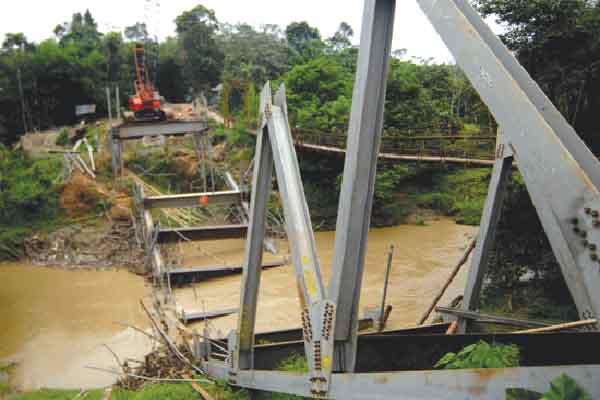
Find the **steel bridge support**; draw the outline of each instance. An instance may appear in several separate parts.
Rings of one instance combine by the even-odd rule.
[[[246,369],[253,369],[253,351],[256,315],[263,251],[263,245],[266,229],[266,222],[267,204],[269,197],[274,164],[272,151],[267,128],[263,127],[258,134],[255,156],[255,161],[250,209],[250,221],[245,249],[238,322],[238,335],[237,347],[233,362],[235,368]],[[261,115],[265,114],[267,104],[271,103],[271,95],[270,86],[265,86],[261,94]]]
[[[357,369],[357,318],[375,181],[377,156],[381,141],[385,95],[395,8],[395,0],[365,0],[362,34],[338,216],[331,278],[327,292],[323,286],[311,225],[288,121],[284,90],[279,89],[273,105],[268,83],[261,96],[262,124],[258,142],[251,217],[244,269],[238,330],[229,336],[228,346],[233,355],[226,363],[211,358],[210,343],[205,341],[205,368],[210,376],[228,379],[231,384],[252,389],[268,390],[318,398],[396,398],[400,395],[412,399],[441,398],[451,400],[470,398],[503,399],[507,388],[545,389],[550,380],[567,370],[595,397],[599,392],[597,356],[584,348],[572,362],[555,367],[546,364],[564,363],[565,359],[546,354],[532,367],[499,369],[483,373],[479,370],[445,371],[407,371],[397,363],[395,368],[403,372],[389,372],[363,356]],[[467,311],[476,305],[513,160],[517,163],[582,319],[598,318],[600,311],[600,254],[600,164],[527,73],[465,0],[416,0],[501,126],[503,134],[500,139],[477,247],[469,277],[463,309],[459,314],[478,314]],[[310,371],[304,375],[254,369],[254,331],[266,203],[273,164],[280,186],[286,224],[302,307],[303,342],[274,344],[269,351],[305,351]],[[412,347],[404,335],[374,335],[370,340],[379,344],[381,360],[386,360],[392,347],[403,351]],[[443,337],[416,336],[415,341],[427,341],[428,350],[436,351],[443,340],[469,340],[470,336],[456,335]],[[596,333],[572,335],[568,333],[553,338],[558,344],[565,338],[595,340]],[[570,355],[580,343],[574,343],[573,349],[561,349]],[[427,368],[434,364],[429,360],[422,367]],[[523,342],[525,350],[533,346]]]
[[[502,128],[506,142],[512,149],[545,232],[548,238],[582,319],[597,318],[600,313],[600,294],[596,289],[600,284],[596,249],[600,243],[600,234],[591,211],[598,213],[600,206],[597,183],[600,178],[600,163],[566,122],[527,73],[465,0],[417,0],[423,11],[430,20]],[[470,285],[476,290],[476,285],[474,280]]]
[[[364,261],[371,216],[378,155],[383,128],[384,107],[393,33],[395,9],[395,0],[366,0],[364,7],[361,40],[348,135],[348,141],[338,214],[332,271],[328,291],[331,301],[337,305],[335,331],[334,371],[354,371],[356,356],[356,340],[360,294],[364,267]]]
[[[488,265],[490,253],[494,242],[495,233],[500,219],[504,197],[505,197],[506,189],[510,179],[514,157],[513,153],[509,146],[505,145],[502,133],[499,137],[496,154],[497,158],[494,165],[487,198],[485,203],[480,225],[479,238],[476,245],[475,251],[472,257],[471,266],[462,303],[462,309],[469,310],[477,309],[479,305],[479,296],[481,291],[483,279]],[[459,320],[459,333],[465,333],[467,322],[464,318]]]

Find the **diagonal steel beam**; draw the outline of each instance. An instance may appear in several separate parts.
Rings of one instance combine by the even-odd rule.
[[[334,370],[352,371],[355,365],[358,310],[374,190],[377,160],[382,135],[384,107],[394,22],[395,0],[365,0],[361,39],[348,136],[348,141],[338,214],[332,271],[328,291],[329,298],[337,305],[334,335],[336,346],[334,358]]]
[[[554,253],[559,263],[568,286],[582,318],[597,317],[600,313],[600,292],[594,289],[600,286],[598,255],[594,252],[600,243],[600,235],[593,215],[600,210],[600,199],[594,181],[600,173],[600,169],[595,166],[582,167],[579,153],[569,149],[576,141],[575,132],[559,132],[556,123],[540,111],[541,103],[535,105],[532,94],[526,95],[534,84],[524,85],[532,79],[523,74],[517,79],[508,64],[509,56],[506,48],[491,40],[482,27],[483,22],[473,25],[476,15],[474,11],[465,12],[470,6],[457,0],[417,0],[419,4],[503,129],[507,140],[513,147],[515,157]],[[580,227],[570,225],[574,223],[581,223]],[[504,54],[500,60],[498,54]]]
[[[259,130],[255,154],[250,211],[250,223],[245,248],[240,303],[237,332],[239,336],[237,343],[234,365],[241,369],[253,369],[253,350],[258,293],[262,268],[263,242],[266,230],[266,222],[267,204],[269,197],[274,164],[272,151],[268,133],[266,128]],[[271,103],[271,96],[270,83],[267,83],[261,93],[261,118]]]
[[[596,187],[600,189],[600,176],[597,172],[600,168],[600,161],[585,144],[565,118],[558,110],[511,52],[507,50],[504,44],[493,32],[477,12],[470,5],[467,0],[455,0],[455,4],[486,43],[494,54],[510,74],[519,87],[552,128],[563,144],[570,152],[593,182]]]
[[[305,197],[294,145],[285,114],[280,107],[274,106],[271,109],[271,115],[268,121],[268,131],[273,150],[278,186],[281,193],[287,234],[291,249],[292,260],[294,265],[301,292],[302,307],[322,301],[324,297],[324,291],[312,226]]]

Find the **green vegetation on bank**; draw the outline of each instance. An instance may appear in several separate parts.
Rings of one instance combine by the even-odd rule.
[[[8,397],[11,400],[71,400],[77,397],[78,399],[87,400],[101,400],[103,397],[103,390],[93,390],[83,394],[84,395],[78,396],[82,392],[79,390],[64,390],[42,389],[42,390],[20,394],[18,394]]]
[[[59,178],[62,171],[62,165],[59,159],[48,159],[34,160],[21,150],[12,150],[0,145],[0,260],[20,258],[23,254],[22,242],[32,231],[39,229],[49,229],[61,223],[61,215],[58,204],[59,186]]]

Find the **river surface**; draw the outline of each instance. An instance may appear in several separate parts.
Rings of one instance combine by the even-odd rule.
[[[84,368],[90,366],[115,368],[114,358],[104,345],[108,345],[123,360],[129,357],[141,360],[151,346],[145,336],[132,329],[116,324],[121,321],[144,328],[147,323],[139,308],[139,300],[150,293],[143,279],[124,271],[86,272],[68,271],[14,264],[0,264],[0,362],[11,360],[19,363],[14,378],[16,384],[27,389],[43,387],[66,388],[86,388],[107,386],[113,382],[114,376]],[[460,226],[447,219],[442,219],[423,226],[406,225],[370,231],[361,300],[361,309],[378,305],[381,299],[388,249],[391,243],[396,246],[387,301],[394,307],[387,328],[392,329],[414,325],[444,281],[475,233],[476,228]],[[257,332],[300,327],[300,314],[295,277],[290,265],[264,271],[262,275],[257,320]],[[202,282],[190,287],[175,290],[176,301],[186,310],[212,310],[239,307],[240,275]],[[241,239],[182,245],[183,264],[189,266],[242,264],[244,243]],[[315,234],[324,282],[328,280],[335,236],[333,232],[320,232]],[[219,336],[236,327],[237,317],[233,315],[211,321],[212,333]],[[463,291],[467,268],[463,268],[441,303],[447,303]],[[287,253],[287,243],[279,242],[281,253]],[[265,255],[265,260],[274,260],[280,256]]]
[[[143,328],[147,322],[141,313],[139,302],[148,292],[144,279],[124,271],[69,271],[15,264],[0,264],[0,362],[18,362],[12,383],[24,389],[49,388],[87,388],[108,386],[113,383],[115,376],[85,368],[89,366],[115,369],[116,363],[113,356],[104,345],[109,346],[123,360],[129,357],[141,360],[151,347],[144,335],[117,323],[125,323]]]
[[[427,226],[405,225],[390,228],[372,229],[369,234],[364,277],[361,292],[361,316],[365,308],[378,306],[381,300],[389,247],[393,244],[395,249],[387,299],[393,310],[388,321],[388,329],[414,326],[444,283],[476,232],[476,228],[455,224],[450,218],[428,222]],[[300,311],[296,281],[292,266],[264,270],[261,276],[256,326],[258,332],[300,327]],[[235,308],[239,306],[240,277],[226,277],[198,283],[193,288],[188,287],[175,290],[175,296],[180,306],[186,311],[197,311]],[[242,265],[244,243],[241,239],[216,242],[184,245],[183,252],[186,256],[182,261],[185,266],[219,265]],[[316,232],[315,237],[325,288],[329,279],[335,236],[335,232]],[[468,267],[464,267],[442,299],[440,304],[447,304],[457,296],[463,293]],[[211,321],[215,334],[221,337],[237,326],[237,315],[232,315]],[[287,243],[281,242],[280,253],[287,253]],[[265,261],[273,261],[277,256],[265,255]]]

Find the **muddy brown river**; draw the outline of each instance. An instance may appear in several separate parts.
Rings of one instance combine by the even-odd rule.
[[[105,343],[122,358],[140,358],[151,347],[144,335],[116,323],[123,321],[140,327],[146,323],[139,307],[139,300],[150,292],[142,278],[123,271],[93,272],[67,271],[13,264],[0,264],[0,362],[13,361],[19,364],[14,377],[15,383],[26,389],[45,387],[80,388],[102,387],[113,383],[114,376],[87,369],[86,366],[115,368],[114,356],[104,347]],[[446,278],[475,233],[476,228],[460,226],[447,219],[442,219],[423,226],[406,225],[370,231],[360,309],[378,305],[381,297],[388,249],[391,243],[396,247],[387,301],[394,307],[387,328],[391,329],[414,325]],[[256,331],[265,331],[298,327],[300,317],[295,280],[291,265],[264,271],[262,275]],[[194,286],[175,290],[176,301],[186,310],[210,310],[237,307],[239,302],[240,275],[200,282]],[[183,265],[209,265],[242,264],[244,243],[240,239],[183,246]],[[325,283],[329,276],[334,238],[334,232],[320,232],[315,235]],[[236,315],[211,321],[214,334],[225,333],[236,327]],[[467,271],[464,267],[442,301],[446,303],[462,292]],[[281,253],[287,253],[287,243],[279,242]],[[265,260],[273,260],[279,256],[266,255]]]

